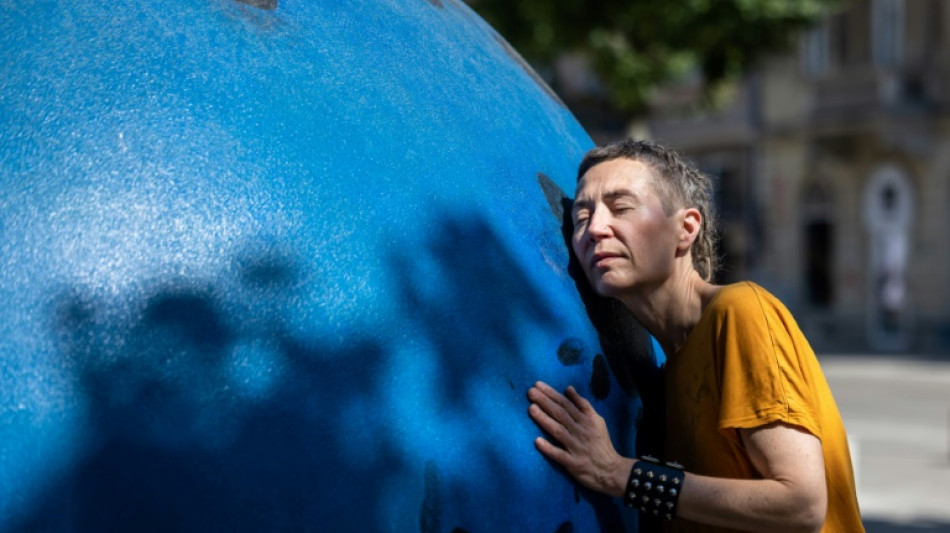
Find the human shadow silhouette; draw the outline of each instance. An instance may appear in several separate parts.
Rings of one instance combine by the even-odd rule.
[[[423,462],[409,455],[399,436],[401,421],[386,418],[385,404],[392,396],[394,357],[386,336],[370,328],[331,342],[299,329],[286,302],[308,298],[308,259],[262,245],[231,261],[240,268],[202,279],[159,276],[148,288],[112,301],[72,286],[55,297],[49,334],[56,339],[61,360],[73,373],[87,407],[86,438],[76,461],[43,491],[36,503],[9,531],[363,531],[379,529],[381,519],[397,530],[446,531],[490,531],[544,520],[550,530],[574,526],[555,517],[526,517],[524,500],[507,497],[505,487],[518,486],[520,473],[512,470],[509,452],[475,427],[439,427],[434,434],[467,431],[465,456],[487,467],[478,479],[464,479],[450,461],[436,455]],[[450,418],[484,423],[484,415],[466,392],[481,387],[505,391],[501,409],[518,404],[518,418],[527,421],[524,385],[535,379],[521,355],[525,323],[549,332],[562,328],[553,312],[541,305],[543,286],[523,269],[491,225],[476,217],[445,217],[439,235],[420,248],[395,245],[388,252],[388,273],[396,282],[396,306],[403,316],[381,328],[406,327],[438,357],[434,374],[417,374],[433,383],[434,398],[409,398],[434,402]],[[578,491],[574,503],[590,505],[602,531],[617,530],[624,523],[616,504],[604,496]],[[636,384],[616,374],[616,347],[604,351],[625,393],[635,393]],[[623,416],[620,434],[629,434],[636,421]],[[577,367],[577,372],[594,372],[596,363]],[[550,365],[565,365],[551,352]],[[116,312],[120,304],[134,312]]]

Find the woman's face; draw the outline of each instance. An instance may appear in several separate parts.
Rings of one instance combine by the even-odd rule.
[[[673,273],[678,244],[681,240],[677,214],[669,215],[665,212],[660,197],[656,194],[652,167],[640,162],[623,157],[601,163],[589,169],[578,183],[572,215],[574,227],[573,236],[573,249],[591,284],[600,295],[616,297],[632,291],[648,290],[665,282]]]

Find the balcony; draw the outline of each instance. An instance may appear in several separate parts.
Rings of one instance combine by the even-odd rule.
[[[811,124],[819,125],[849,121],[863,122],[884,117],[914,116],[920,113],[931,113],[937,108],[947,108],[950,100],[947,90],[950,86],[950,71],[906,69],[901,71],[877,69],[869,67],[851,69],[812,80],[811,86]]]

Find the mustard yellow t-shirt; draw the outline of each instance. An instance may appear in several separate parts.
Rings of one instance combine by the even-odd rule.
[[[824,457],[828,495],[828,509],[823,533],[863,533],[846,435],[838,410],[815,355],[789,311],[778,299],[756,284],[745,282],[723,287],[706,309],[682,348],[670,357],[665,369],[667,409],[666,434],[667,460],[674,460],[684,465],[687,472],[726,478],[759,478],[739,437],[738,428],[752,428],[779,421],[803,428],[821,440]],[[669,530],[680,532],[704,532],[727,531],[676,519]]]

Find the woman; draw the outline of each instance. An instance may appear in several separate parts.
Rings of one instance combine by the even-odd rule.
[[[671,150],[649,142],[625,140],[589,151],[580,165],[573,211],[573,250],[593,288],[598,294],[619,300],[658,341],[668,356],[663,373],[666,384],[666,462],[622,457],[614,449],[604,422],[587,401],[569,386],[564,396],[540,381],[529,390],[530,417],[558,443],[538,437],[536,447],[588,488],[622,499],[626,505],[652,515],[671,519],[668,531],[789,531],[862,532],[849,453],[842,421],[814,354],[788,310],[770,293],[750,282],[721,286],[710,282],[716,265],[710,203],[710,180]]]

